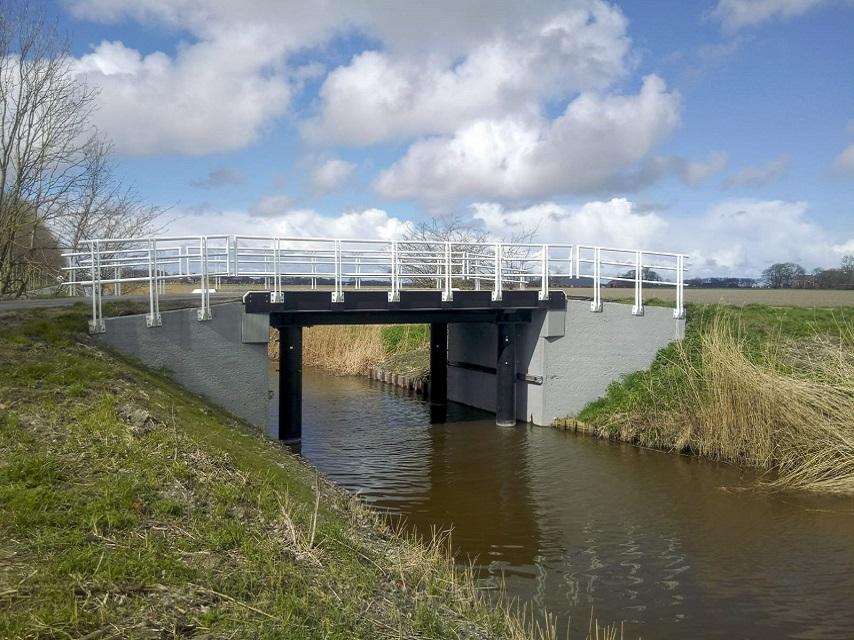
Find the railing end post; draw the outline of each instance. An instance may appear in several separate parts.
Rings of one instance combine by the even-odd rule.
[[[88,320],[88,327],[90,335],[102,334],[106,333],[105,323],[103,319],[97,320]]]

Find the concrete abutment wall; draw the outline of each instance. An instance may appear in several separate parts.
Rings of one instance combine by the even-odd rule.
[[[167,370],[176,383],[193,392],[201,395],[220,407],[262,429],[266,429],[268,420],[268,364],[266,343],[245,344],[242,334],[243,305],[238,302],[212,306],[212,320],[199,322],[196,308],[162,312],[162,327],[147,328],[145,315],[137,315],[106,318],[106,333],[99,334],[97,338],[119,352],[136,358],[148,367]],[[268,323],[267,316],[262,316],[261,321]]]
[[[659,350],[671,342],[684,336],[685,319],[673,319],[673,309],[660,307],[646,307],[644,316],[632,316],[630,304],[605,303],[602,313],[590,312],[590,302],[568,300],[566,311],[536,311],[531,323],[517,325],[517,371],[527,377],[516,381],[517,419],[540,425],[550,425],[556,419],[577,414],[587,403],[604,395],[609,384],[628,374],[648,367]],[[451,400],[493,412],[496,405],[495,374],[483,370],[496,368],[498,328],[493,324],[449,324],[448,396]]]

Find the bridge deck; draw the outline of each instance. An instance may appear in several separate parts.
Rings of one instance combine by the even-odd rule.
[[[269,314],[271,325],[277,327],[290,325],[301,326],[321,324],[374,324],[476,322],[529,322],[532,310],[566,309],[566,297],[563,291],[552,291],[546,300],[540,300],[537,291],[505,290],[500,300],[493,300],[490,291],[456,291],[452,300],[443,300],[442,293],[438,291],[400,291],[398,300],[390,300],[386,291],[348,291],[340,301],[333,301],[329,292],[311,291],[286,292],[281,301],[273,302],[271,292],[249,292],[244,297],[245,312],[255,314]]]

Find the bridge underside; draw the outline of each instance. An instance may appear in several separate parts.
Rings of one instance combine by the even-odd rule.
[[[431,404],[431,419],[437,423],[445,420],[447,403],[448,323],[491,323],[497,325],[496,396],[496,423],[503,426],[516,424],[516,325],[530,322],[535,310],[566,309],[566,295],[562,292],[550,292],[548,299],[540,300],[537,291],[512,290],[503,292],[499,300],[494,300],[491,291],[455,291],[451,300],[444,300],[440,291],[399,291],[399,300],[390,300],[386,291],[347,291],[342,300],[333,301],[330,292],[312,291],[287,292],[281,301],[273,301],[269,292],[249,292],[244,298],[245,313],[269,314],[270,325],[280,331],[279,414],[278,439],[295,443],[301,438],[302,422],[302,328],[306,326],[345,324],[430,324],[430,371],[429,400]]]

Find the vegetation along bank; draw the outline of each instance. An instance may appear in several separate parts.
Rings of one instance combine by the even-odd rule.
[[[689,305],[685,339],[660,351],[651,367],[612,384],[605,397],[588,405],[577,418],[597,435],[664,449],[680,451],[768,470],[766,481],[771,486],[854,494],[854,307],[825,308],[749,306],[738,308],[719,305]]]
[[[99,348],[86,334],[86,307],[3,315],[0,327],[0,638],[72,637],[103,638],[135,637],[372,638],[521,638],[541,634],[478,590],[473,575],[454,564],[444,540],[421,542],[395,531],[380,517],[325,480],[299,458],[228,415],[174,386],[167,378]]]

